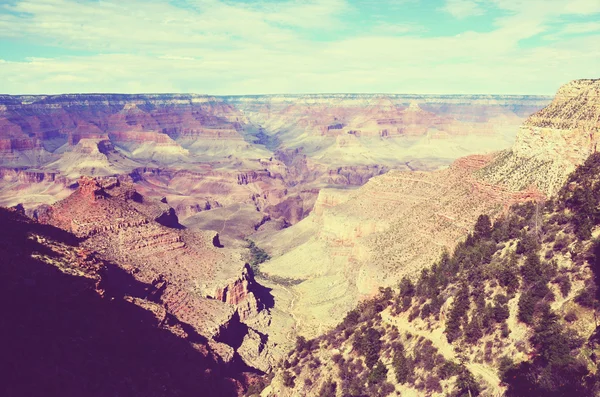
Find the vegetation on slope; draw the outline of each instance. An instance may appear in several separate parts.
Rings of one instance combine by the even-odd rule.
[[[247,244],[246,248],[250,251],[247,260],[255,276],[275,283],[290,286],[299,284],[306,280],[303,279],[296,279],[270,275],[262,272],[260,268],[261,264],[271,259],[270,255],[263,249],[259,247],[251,240],[247,239]]]
[[[599,381],[595,363],[597,351],[598,328],[595,322],[595,312],[598,305],[600,272],[600,239],[595,238],[600,222],[600,154],[594,154],[573,173],[555,198],[544,203],[532,202],[516,205],[493,222],[485,215],[480,216],[472,232],[450,252],[445,252],[441,258],[415,280],[404,278],[396,289],[382,289],[379,295],[349,312],[341,324],[325,335],[310,341],[301,340],[282,364],[272,387],[276,387],[280,375],[283,380],[283,391],[291,388],[289,395],[384,396],[409,390],[424,395],[474,396],[504,394],[508,396],[590,396],[598,393]]]

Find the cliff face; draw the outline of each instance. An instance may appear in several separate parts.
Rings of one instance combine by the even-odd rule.
[[[235,280],[222,287],[217,287],[215,295],[215,299],[228,303],[234,306],[238,307],[238,313],[241,320],[244,320],[258,313],[265,308],[264,303],[259,301],[254,291],[257,287],[257,283],[250,267],[246,264],[241,273]]]
[[[567,84],[559,89],[555,98],[550,105],[529,117],[519,131],[512,149],[503,154],[500,160],[481,171],[480,176],[487,181],[504,185],[514,189],[522,189],[528,186],[535,186],[546,194],[554,194],[564,182],[567,176],[591,154],[597,151],[600,127],[600,80],[578,80]]]

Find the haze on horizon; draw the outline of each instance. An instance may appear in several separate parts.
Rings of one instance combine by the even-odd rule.
[[[553,94],[560,85],[572,79],[595,78],[600,66],[600,0],[381,0],[267,0],[251,1],[215,0],[153,0],[149,1],[85,0],[3,0],[0,5],[0,94],[46,94],[92,92],[144,93],[189,92],[214,95],[330,93],[503,94]]]

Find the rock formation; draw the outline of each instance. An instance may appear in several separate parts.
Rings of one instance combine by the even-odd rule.
[[[539,109],[548,99],[543,97],[367,95],[317,95],[295,96],[221,97],[166,94],[162,95],[69,95],[47,96],[0,96],[0,166],[59,174],[73,184],[80,175],[94,176],[131,175],[144,195],[156,198],[169,197],[182,222],[207,202],[228,206],[242,203],[253,206],[279,223],[296,223],[310,212],[319,189],[324,186],[362,185],[371,177],[393,169],[435,169],[464,154],[506,147],[512,139],[512,130],[529,112]],[[51,204],[62,197],[66,190],[46,183],[39,187],[19,191],[27,211],[34,211],[37,205]],[[0,181],[0,192],[9,195],[14,187]],[[0,198],[0,204],[11,205],[15,203]],[[52,191],[61,193],[52,199]]]
[[[598,105],[600,94],[600,80],[576,80],[561,87],[550,105],[529,117],[520,129],[512,149],[503,153],[498,161],[482,169],[479,174],[484,180],[518,190],[534,185],[546,194],[554,194],[562,185],[567,176],[592,153],[596,153],[600,128],[600,111]]]
[[[174,210],[164,203],[145,198],[135,191],[132,184],[114,177],[103,179],[83,177],[78,180],[78,189],[68,197],[52,206],[43,221],[72,233],[82,239],[82,247],[95,252],[104,260],[117,264],[137,281],[153,286],[147,293],[149,298],[164,307],[166,315],[188,324],[196,333],[214,341],[217,351],[224,351],[228,358],[231,347],[219,347],[217,341],[229,341],[221,336],[223,328],[240,327],[247,332],[248,327],[239,323],[261,314],[262,318],[269,318],[265,303],[260,300],[264,288],[257,284],[249,267],[241,261],[240,250],[214,245],[215,232],[192,232],[184,229],[178,222]],[[251,362],[245,362],[250,366],[256,366]],[[260,343],[267,344],[266,338]]]
[[[97,395],[127,395],[164,396],[165,390],[180,395],[196,395],[199,389],[208,395],[239,396],[252,373],[244,373],[244,365],[223,358],[218,348],[225,345],[208,341],[183,322],[168,314],[156,298],[164,284],[159,281],[146,284],[137,280],[125,269],[103,259],[78,242],[78,238],[63,230],[35,222],[14,211],[0,208],[0,270],[2,274],[0,293],[6,318],[0,325],[0,333],[9,341],[3,349],[2,370],[4,374],[1,390],[3,395],[35,395],[52,394],[66,396]]]

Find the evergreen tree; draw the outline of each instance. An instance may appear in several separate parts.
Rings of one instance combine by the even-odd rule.
[[[478,239],[487,239],[491,238],[492,232],[492,228],[489,216],[487,215],[480,215],[477,220],[474,230],[474,236]]]

